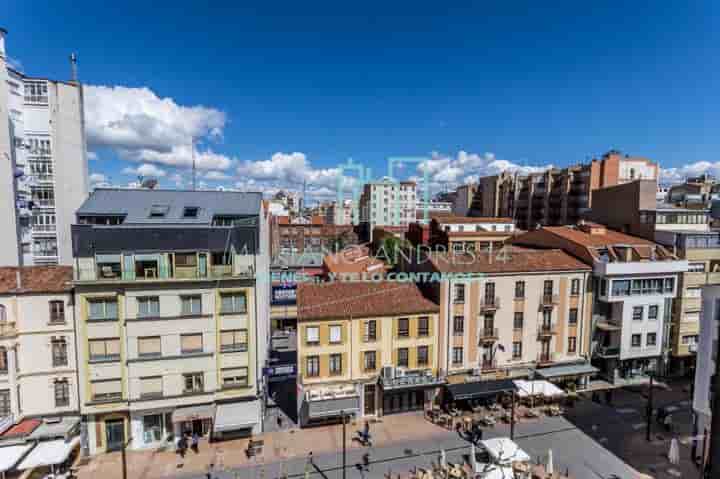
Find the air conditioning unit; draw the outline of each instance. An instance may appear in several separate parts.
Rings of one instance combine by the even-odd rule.
[[[381,373],[382,379],[387,380],[391,380],[395,378],[395,367],[393,366],[384,366]]]

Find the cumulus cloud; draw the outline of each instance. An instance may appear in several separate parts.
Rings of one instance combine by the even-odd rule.
[[[681,167],[669,168],[660,169],[660,183],[673,183],[682,182],[688,177],[695,177],[706,173],[716,177],[720,176],[720,162],[699,161],[694,163],[688,164]]]
[[[237,171],[239,176],[245,178],[243,183],[246,184],[251,180],[256,183],[266,183],[278,185],[282,185],[296,189],[300,188],[304,182],[315,187],[337,188],[340,172],[340,168],[313,168],[304,153],[298,152],[289,153],[277,152],[269,160],[245,161],[239,164]],[[345,188],[352,183],[352,178],[344,177],[342,179]]]
[[[122,170],[122,173],[129,175],[134,175],[146,177],[158,177],[158,178],[166,176],[166,171],[152,164],[146,163],[141,165],[136,168],[128,167]]]
[[[89,181],[92,183],[97,183],[106,182],[107,180],[106,176],[104,174],[100,173],[91,173],[89,176]]]
[[[95,152],[89,151],[87,151],[87,157],[88,161],[93,161],[98,160],[98,156]]]
[[[232,176],[225,173],[221,171],[211,170],[206,172],[202,176],[205,180],[216,181],[224,181],[232,179]]]
[[[226,122],[225,112],[203,106],[185,106],[177,104],[172,98],[161,98],[149,88],[138,88],[99,86],[88,85],[85,89],[85,113],[88,145],[113,148],[125,160],[189,168],[192,164],[193,150],[190,145],[193,138],[197,140],[216,141],[221,139]],[[233,159],[208,148],[202,151],[194,147],[196,167],[202,170],[221,170],[230,168],[234,163]]]

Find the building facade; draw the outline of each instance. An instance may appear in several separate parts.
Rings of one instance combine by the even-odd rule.
[[[357,244],[357,236],[352,225],[325,224],[324,218],[319,216],[313,216],[309,218],[294,218],[279,216],[270,216],[271,256],[276,259],[279,255],[301,255],[307,253],[313,254],[336,250],[348,245]]]
[[[191,432],[216,438],[236,434],[251,434],[261,432],[264,388],[262,377],[269,339],[269,281],[261,274],[269,272],[267,226],[261,208],[261,194],[232,192],[96,189],[77,212],[77,224],[73,226],[74,283],[76,288],[75,311],[77,318],[81,409],[85,426],[83,446],[90,454],[118,449],[130,437],[130,448],[156,447],[165,443],[170,435]]]
[[[355,225],[359,223],[358,212],[356,206],[352,200],[344,200],[339,203],[336,201],[332,202],[327,208],[325,214],[325,223],[329,225]]]
[[[444,382],[437,374],[438,368],[437,356],[438,306],[424,297],[414,284],[384,282],[362,283],[300,284],[298,291],[298,416],[302,426],[338,420],[342,413],[356,417],[384,415],[414,410],[421,410],[437,399],[440,388]]]
[[[561,248],[593,267],[592,336],[592,348],[593,362],[607,379],[616,384],[645,382],[649,372],[664,373],[667,366],[669,350],[667,346],[673,301],[677,296],[680,276],[688,270],[688,260],[682,260],[662,246],[644,239],[609,230],[595,223],[583,223],[575,227],[546,227],[521,235],[512,241],[516,244],[534,247]]]
[[[416,183],[411,181],[397,182],[385,177],[383,180],[365,183],[360,199],[360,217],[361,223],[369,236],[376,226],[405,226],[416,221]]]
[[[54,417],[72,415],[79,416],[73,299],[72,294],[72,268],[59,266],[34,266],[30,267],[0,267],[0,419],[10,417],[15,424],[26,418]]]
[[[500,250],[503,244],[516,233],[514,222],[511,218],[477,217],[447,216],[437,216],[432,218],[430,225],[430,244],[435,248],[441,247],[448,251],[460,252],[467,251],[483,251],[491,249]]]
[[[473,199],[478,187],[476,184],[466,184],[458,187],[456,193],[452,206],[451,211],[454,215],[461,216],[466,216],[469,214]]]
[[[5,45],[5,31],[0,28],[0,156],[3,160],[0,164],[0,227],[4,233],[0,246],[0,264],[9,266],[59,264],[70,265],[72,261],[70,228],[74,213],[88,195],[88,166],[85,146],[82,86],[76,81],[59,81],[26,75],[8,66]]]

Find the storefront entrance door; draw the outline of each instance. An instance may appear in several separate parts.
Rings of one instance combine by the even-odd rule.
[[[124,425],[124,420],[121,419],[117,420],[111,420],[105,421],[106,445],[107,451],[116,451],[121,449],[125,440]]]

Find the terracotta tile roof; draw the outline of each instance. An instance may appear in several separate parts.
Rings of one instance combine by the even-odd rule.
[[[415,284],[384,281],[382,282],[359,282],[303,283],[299,284],[297,294],[298,320],[305,320],[343,318],[364,318],[376,316],[383,316],[428,313],[436,313],[440,310],[437,304],[423,296],[421,292]]]
[[[450,238],[461,237],[502,237],[507,238],[511,237],[517,233],[510,231],[490,231],[482,230],[480,231],[447,232],[443,232]]]
[[[507,217],[472,217],[449,215],[438,216],[433,214],[431,216],[440,223],[445,224],[478,224],[497,223],[512,224],[514,219]]]
[[[315,215],[311,217],[311,224],[314,225],[324,225],[324,219],[323,217],[318,215]]]
[[[288,225],[290,224],[290,220],[288,216],[278,216],[277,219],[277,223],[280,225]]]
[[[71,282],[73,278],[72,266],[27,266],[25,267],[0,267],[0,294],[45,293],[62,293],[70,291],[72,287]],[[17,274],[18,270],[20,273],[20,285],[18,285]]]
[[[512,246],[492,253],[487,252],[474,254],[436,253],[430,253],[430,261],[437,271],[449,273],[507,273],[569,271],[587,271],[591,270],[590,266],[559,249],[534,250]]]
[[[25,419],[20,422],[14,425],[0,435],[0,438],[5,439],[24,437],[30,434],[38,427],[42,424],[42,421],[38,419]]]
[[[323,263],[329,273],[341,275],[359,275],[363,273],[374,274],[385,273],[385,263],[371,256],[369,250],[366,246],[352,246],[335,254],[324,256]]]
[[[620,244],[629,245],[656,245],[652,241],[607,229],[604,229],[602,225],[592,224],[587,224],[588,227],[603,229],[604,233],[600,234],[590,234],[580,229],[567,226],[558,226],[556,227],[548,226],[542,228],[551,233],[583,246],[596,247],[603,247]]]

